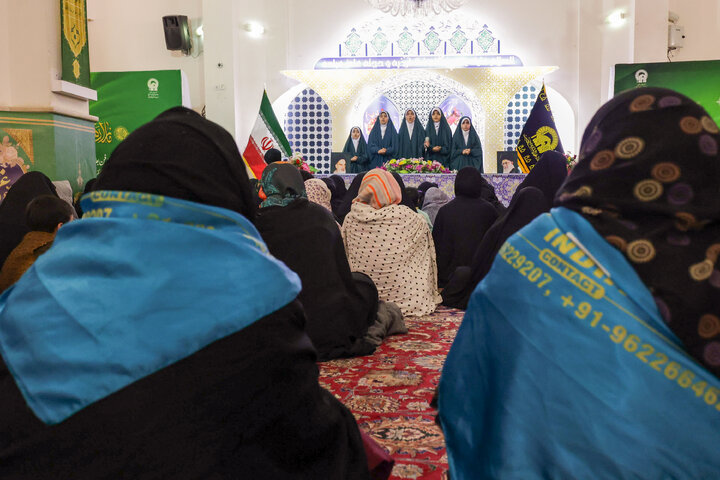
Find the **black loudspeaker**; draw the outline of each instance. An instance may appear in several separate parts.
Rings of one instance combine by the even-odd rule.
[[[187,54],[191,51],[191,42],[188,21],[188,17],[183,15],[163,16],[163,22],[166,46],[168,50],[180,50]]]

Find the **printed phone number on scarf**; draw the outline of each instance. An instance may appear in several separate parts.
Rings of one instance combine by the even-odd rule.
[[[720,411],[720,389],[709,385],[704,379],[694,383],[696,375],[693,371],[683,368],[679,363],[669,360],[668,355],[655,349],[653,345],[644,342],[635,334],[628,335],[627,329],[622,325],[610,326],[601,322],[604,313],[593,309],[590,303],[585,301],[575,304],[572,295],[560,297],[564,308],[576,307],[573,313],[579,320],[591,319],[588,325],[594,329],[598,327],[609,335],[606,337],[616,344],[622,344],[625,351],[637,358],[654,371],[664,374],[667,379],[676,383],[679,387],[693,392],[697,399],[702,398],[705,404]],[[536,266],[534,262],[507,241],[503,245],[499,253],[503,259],[529,281],[540,288],[552,282],[552,277]],[[573,267],[559,272],[569,282],[584,293],[593,297],[597,289],[588,289],[586,284],[578,284],[577,273]],[[548,250],[541,250],[538,256],[539,260],[555,270],[558,263],[555,254],[548,255]],[[547,297],[552,292],[548,289],[543,294]],[[563,264],[568,264],[563,260]]]

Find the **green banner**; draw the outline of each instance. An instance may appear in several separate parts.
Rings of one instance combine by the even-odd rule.
[[[90,86],[89,51],[87,29],[86,6],[86,0],[60,0],[61,17],[61,49],[62,71],[62,80],[88,87]]]
[[[92,72],[91,77],[92,88],[97,91],[98,100],[90,102],[89,113],[100,118],[95,126],[96,153],[98,172],[117,145],[135,129],[151,120],[169,108],[182,105],[182,83],[180,70],[160,70],[156,71],[120,72]]]
[[[703,106],[716,123],[720,124],[720,61],[692,61],[688,62],[674,62],[631,64],[615,64],[615,76],[614,93],[616,94],[629,89],[641,87],[662,87],[674,90],[691,98]]]

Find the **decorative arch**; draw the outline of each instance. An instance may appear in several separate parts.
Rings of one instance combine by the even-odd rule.
[[[517,91],[506,107],[503,125],[503,149],[509,151],[514,150],[521,133],[538,95],[542,87],[542,81],[534,80],[529,82]],[[575,125],[575,115],[568,101],[556,90],[546,84],[546,89],[554,118],[565,152],[576,152],[575,145],[576,134]]]
[[[481,140],[485,145],[485,109],[473,91],[461,83],[434,72],[424,71],[411,71],[388,78],[365,88],[357,98],[351,109],[351,116],[355,124],[362,124],[363,117],[366,107],[379,97],[385,96],[396,106],[401,115],[409,108],[415,108],[420,121],[425,124],[432,108],[440,105],[451,97],[470,109],[469,115],[472,119],[476,130]]]
[[[332,117],[328,105],[314,90],[308,87],[303,89],[288,105],[284,118],[284,130],[293,151],[301,153],[307,162],[314,167],[321,173],[329,173],[331,165],[332,137]]]

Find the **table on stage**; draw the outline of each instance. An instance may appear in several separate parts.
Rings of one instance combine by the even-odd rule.
[[[495,189],[496,194],[499,200],[507,207],[517,187],[525,177],[525,174],[483,174],[483,176]],[[453,173],[449,174],[400,174],[406,187],[417,187],[423,182],[428,182],[437,183],[440,189],[451,198],[454,198],[454,184],[456,174]],[[356,174],[339,174],[343,179],[348,187]],[[330,174],[323,174],[316,177],[326,177]]]

